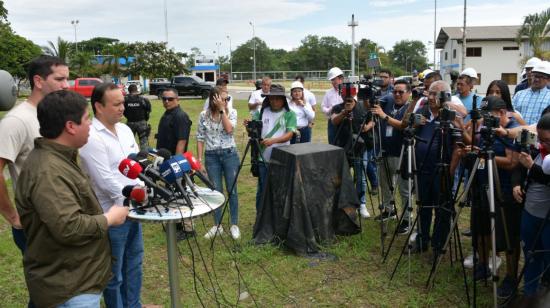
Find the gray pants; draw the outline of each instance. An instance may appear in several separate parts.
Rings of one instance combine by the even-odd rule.
[[[147,150],[149,146],[148,143],[148,139],[150,134],[151,128],[147,121],[143,120],[142,121],[132,122],[127,122],[127,124],[130,128],[132,130],[133,134],[138,136],[140,150]]]
[[[380,172],[380,176],[379,183],[382,193],[383,206],[386,211],[392,211],[393,207],[390,201],[393,200],[393,197],[390,190],[389,183],[395,183],[394,189],[397,188],[399,189],[399,193],[401,197],[401,204],[402,208],[406,206],[408,199],[408,185],[407,181],[402,178],[398,173],[399,163],[399,157],[390,156],[385,158],[387,161],[387,169],[383,164],[378,166]],[[405,211],[404,219],[408,221],[411,217],[411,212]],[[398,213],[401,214],[402,210]]]

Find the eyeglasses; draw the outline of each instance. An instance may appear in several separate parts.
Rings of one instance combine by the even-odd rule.
[[[230,100],[230,97],[226,97],[224,100],[227,102],[231,101]]]
[[[547,75],[541,74],[536,73],[532,75],[533,78],[542,79],[546,79],[549,77],[545,76]]]
[[[404,95],[402,94],[406,93],[406,91],[400,90],[394,90],[393,93],[395,95]]]
[[[167,101],[171,102],[177,99],[175,98],[177,97],[162,97],[162,101]]]

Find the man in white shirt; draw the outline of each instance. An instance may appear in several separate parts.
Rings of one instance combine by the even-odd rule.
[[[141,181],[129,179],[119,172],[118,167],[119,163],[133,153],[137,153],[139,149],[131,130],[127,125],[120,122],[124,112],[124,98],[120,89],[111,83],[103,83],[94,88],[91,99],[94,116],[87,144],[79,150],[84,170],[89,174],[94,191],[102,208],[106,213],[113,204],[122,204],[123,200],[122,189],[127,185],[138,185]],[[142,277],[143,242],[141,226],[139,222],[127,220],[123,225],[109,228],[112,254],[115,260],[112,266],[113,277],[112,277],[103,293],[106,307],[141,307],[140,296]]]
[[[31,88],[31,94],[26,101],[22,102],[5,115],[0,122],[0,213],[12,227],[13,240],[23,254],[26,248],[26,238],[22,228],[19,216],[9,197],[3,171],[5,166],[8,166],[14,193],[16,189],[16,182],[20,172],[29,154],[34,147],[34,139],[40,137],[37,113],[37,106],[44,97],[51,92],[68,88],[69,68],[63,60],[57,57],[43,55],[32,60],[28,67],[28,78]],[[29,307],[33,307],[33,303],[29,303]]]
[[[328,120],[327,128],[328,140],[329,144],[334,144],[334,141],[336,133],[336,128],[332,123],[331,118],[332,108],[336,105],[343,103],[343,101],[339,92],[339,86],[343,83],[344,79],[344,75],[342,70],[337,67],[333,67],[328,71],[327,75],[327,79],[331,81],[332,87],[331,89],[327,90],[323,99],[321,107],[322,107],[322,111],[326,116]]]
[[[255,112],[260,110],[265,97],[264,96],[268,94],[270,91],[271,86],[272,82],[271,78],[268,76],[264,76],[262,79],[261,89],[253,91],[250,96],[248,104],[249,110],[251,114],[254,114]]]

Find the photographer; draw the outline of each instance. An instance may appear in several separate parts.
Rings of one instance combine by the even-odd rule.
[[[353,168],[356,179],[356,189],[359,199],[362,199],[365,193],[362,182],[362,177],[364,176],[363,167],[363,155],[365,151],[369,146],[372,148],[372,135],[366,133],[373,128],[372,114],[367,110],[365,104],[358,104],[354,97],[349,96],[344,98],[344,102],[335,106],[332,108],[331,121],[335,128],[335,136],[332,144],[344,148],[351,167]],[[360,208],[360,214],[364,219],[370,217],[365,203],[361,203]]]
[[[397,80],[394,85],[393,94],[385,96],[380,99],[380,105],[373,105],[370,110],[373,114],[378,116],[381,121],[379,130],[381,134],[383,155],[387,163],[380,166],[380,180],[383,185],[381,185],[384,210],[380,218],[385,220],[396,216],[396,210],[391,203],[392,198],[388,183],[393,183],[400,163],[399,158],[401,153],[400,152],[403,142],[403,136],[401,129],[402,119],[408,106],[408,100],[411,94],[411,86],[406,80]],[[397,177],[401,199],[401,204],[404,208],[407,203],[408,194],[406,181],[401,176]],[[408,232],[410,212],[406,211],[405,217],[398,229],[398,234],[403,234]],[[404,162],[406,165],[406,155],[404,155]]]
[[[273,84],[268,94],[261,94],[265,98],[261,110],[255,112],[252,119],[255,121],[261,121],[260,152],[258,166],[258,183],[256,197],[256,213],[259,214],[261,210],[261,200],[267,174],[267,169],[271,154],[273,148],[290,144],[290,140],[296,131],[296,116],[294,112],[290,110],[285,94],[285,88],[278,84]],[[250,133],[249,121],[246,119],[244,123]]]
[[[449,232],[452,205],[450,200],[450,188],[448,181],[446,187],[441,187],[442,177],[448,179],[453,175],[458,163],[458,147],[454,145],[450,131],[442,135],[443,125],[449,125],[448,131],[461,122],[460,118],[451,119],[455,112],[448,109],[447,102],[441,101],[441,95],[448,97],[451,93],[449,85],[443,81],[436,81],[429,87],[428,104],[416,112],[423,116],[423,124],[416,128],[416,137],[427,141],[426,143],[420,142],[416,144],[415,154],[419,180],[418,195],[420,203],[420,229],[413,252],[427,251],[430,240],[435,255],[439,253]],[[435,207],[435,219],[434,228],[431,238],[430,233],[432,219],[432,211]],[[445,174],[439,171],[444,170],[447,165],[449,174]]]
[[[523,250],[526,260],[524,282],[524,296],[531,297],[537,292],[540,280],[545,278],[544,272],[545,268],[550,262],[550,225],[547,221],[542,230],[541,229],[550,209],[550,175],[544,174],[542,167],[543,162],[550,148],[550,114],[546,114],[537,122],[537,128],[538,138],[540,145],[538,153],[533,153],[534,159],[529,153],[523,152],[519,155],[519,161],[522,166],[521,170],[516,169],[513,180],[513,195],[516,201],[524,204],[524,208],[522,214],[520,232]],[[522,181],[518,174],[527,171],[526,180]],[[524,182],[526,183],[525,188],[520,184]],[[536,235],[540,232],[540,237]],[[537,250],[532,253],[531,250]]]

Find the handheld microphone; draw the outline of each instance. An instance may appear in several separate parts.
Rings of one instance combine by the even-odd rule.
[[[173,196],[172,192],[164,188],[159,186],[152,180],[148,177],[142,173],[143,169],[139,163],[130,159],[126,158],[121,161],[119,165],[119,171],[125,176],[131,179],[135,179],[138,178],[144,182],[148,187],[153,188],[154,192],[159,195],[162,199],[167,200],[172,200]]]
[[[196,172],[193,173],[211,190],[215,190],[215,186],[210,180],[207,175],[203,174],[201,171],[202,167],[200,162],[195,158],[191,152],[185,152],[184,155],[192,169]]]
[[[130,196],[132,191],[134,187],[134,185],[126,185],[122,190],[122,194],[125,198],[123,202],[123,206],[129,207],[130,203]]]
[[[180,161],[185,159],[180,155],[176,155],[164,161],[160,167],[160,173],[163,178],[170,184],[174,184],[180,193],[187,203],[189,207],[193,207],[191,199],[189,197],[187,192],[183,186],[182,181],[185,177],[184,169],[182,169],[182,165],[185,169],[185,163],[183,162],[180,163]]]
[[[155,181],[162,181],[166,183],[165,179],[163,178],[157,170],[152,162],[148,159],[148,155],[146,151],[141,151],[139,152],[128,155],[128,158],[138,162],[143,169],[142,173],[143,173],[147,176],[152,178]]]

